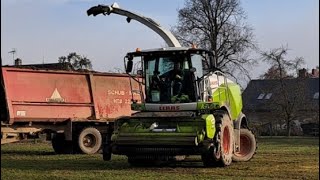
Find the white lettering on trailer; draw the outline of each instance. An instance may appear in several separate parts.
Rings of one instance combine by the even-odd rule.
[[[123,95],[121,96],[125,95],[125,91],[121,90],[108,90],[108,95]]]
[[[113,102],[117,104],[121,104],[122,103],[122,99],[114,99]]]
[[[111,89],[107,91],[107,99],[112,101],[115,104],[130,104],[132,103],[131,98],[132,100],[132,93],[134,97],[133,99],[135,100],[138,100],[138,102],[141,102],[140,98],[141,98],[139,93],[135,92],[131,93],[131,91],[121,90],[113,90]],[[125,97],[120,97],[123,96]],[[114,98],[115,97],[117,98]]]
[[[17,111],[17,116],[24,117],[26,116],[26,111]]]
[[[121,103],[127,104],[131,104],[131,99],[123,99],[115,98],[114,100],[113,98],[113,103],[118,104],[123,104]]]
[[[108,96],[109,95],[113,95],[124,96],[132,96],[132,94],[135,96],[139,96],[141,95],[137,92],[133,92],[133,94],[131,91],[119,90],[111,90],[113,89],[107,91]]]

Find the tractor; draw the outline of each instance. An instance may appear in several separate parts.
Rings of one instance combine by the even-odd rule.
[[[139,82],[138,88],[131,85],[132,93],[132,102],[131,107],[134,112],[130,117],[122,117],[115,121],[114,131],[108,135],[103,145],[103,159],[107,161],[111,159],[111,154],[126,155],[130,164],[134,165],[158,162],[179,161],[193,155],[201,156],[204,166],[228,166],[234,161],[249,161],[256,152],[256,138],[248,126],[248,120],[242,112],[242,100],[240,86],[229,79],[215,64],[212,52],[195,46],[189,47],[182,47],[175,37],[152,19],[121,9],[116,3],[111,6],[100,5],[90,8],[87,13],[95,16],[99,14],[109,15],[112,13],[125,16],[129,22],[133,19],[149,27],[161,36],[167,43],[169,47],[154,49],[142,50],[138,48],[134,51],[126,54],[124,58],[125,69],[130,78],[130,85],[132,81]],[[140,64],[140,69],[133,71],[134,64]],[[134,94],[140,95],[141,100],[134,100]]]

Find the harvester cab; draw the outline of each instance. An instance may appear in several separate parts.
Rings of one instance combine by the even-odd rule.
[[[158,104],[159,108],[157,109],[151,109],[154,111],[166,109],[159,109],[161,104],[195,103],[199,101],[203,101],[204,99],[203,95],[199,93],[199,85],[202,79],[211,72],[212,67],[211,64],[212,53],[205,50],[189,48],[181,48],[169,47],[167,48],[155,49],[142,51],[138,49],[134,52],[131,52],[126,55],[126,71],[131,73],[130,64],[135,60],[142,65],[142,73],[144,81],[145,91],[145,103],[150,104]],[[205,101],[209,100],[208,95]],[[187,108],[184,110],[193,110]]]
[[[100,5],[91,8],[87,11],[88,15],[107,14],[115,13],[127,17],[127,21],[136,20],[155,31],[165,40],[169,47],[146,50],[136,49],[136,51],[127,53],[124,59],[125,68],[130,77],[130,82],[135,79],[140,85],[140,91],[132,90],[139,93],[141,97],[141,102],[132,101],[132,110],[137,111],[130,116],[118,119],[115,123],[114,132],[106,138],[103,149],[103,160],[111,160],[111,154],[127,155],[129,164],[138,164],[159,161],[177,160],[189,155],[200,155],[205,166],[225,166],[230,165],[232,161],[249,161],[253,156],[256,149],[256,143],[254,135],[248,128],[247,120],[242,111],[242,103],[240,86],[229,79],[215,66],[212,52],[194,47],[182,47],[175,37],[152,19],[119,8],[116,3],[111,6]],[[140,65],[138,77],[133,69],[136,64]]]

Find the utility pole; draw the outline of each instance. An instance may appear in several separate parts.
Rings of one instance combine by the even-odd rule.
[[[10,53],[12,53],[13,59],[13,65],[14,63],[14,59],[15,61],[14,56],[16,52],[16,48],[12,48],[12,51],[7,52]]]

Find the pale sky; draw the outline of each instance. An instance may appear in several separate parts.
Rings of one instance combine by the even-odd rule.
[[[123,68],[123,58],[128,51],[133,51],[138,47],[142,49],[156,48],[165,46],[165,42],[154,32],[138,22],[134,21],[128,24],[124,17],[113,14],[106,16],[101,15],[94,17],[86,15],[86,10],[95,5],[102,4],[110,5],[115,1],[103,0],[1,0],[1,55],[4,65],[13,63],[12,54],[7,53],[16,47],[17,52],[16,57],[23,59],[23,64],[42,63],[52,63],[57,62],[59,56],[65,56],[71,52],[76,52],[82,55],[86,55],[92,62],[94,71],[107,71],[117,68]],[[290,50],[287,58],[293,58],[301,55],[306,61],[306,68],[312,69],[319,65],[319,0],[241,0],[242,5],[248,16],[247,22],[253,27],[257,42],[262,51],[288,45]],[[177,9],[184,7],[184,0],[164,0],[160,1],[150,0],[117,0],[120,7],[152,18],[168,29],[177,23]],[[252,78],[256,78],[267,70],[268,66],[260,62],[257,67],[252,70]]]

